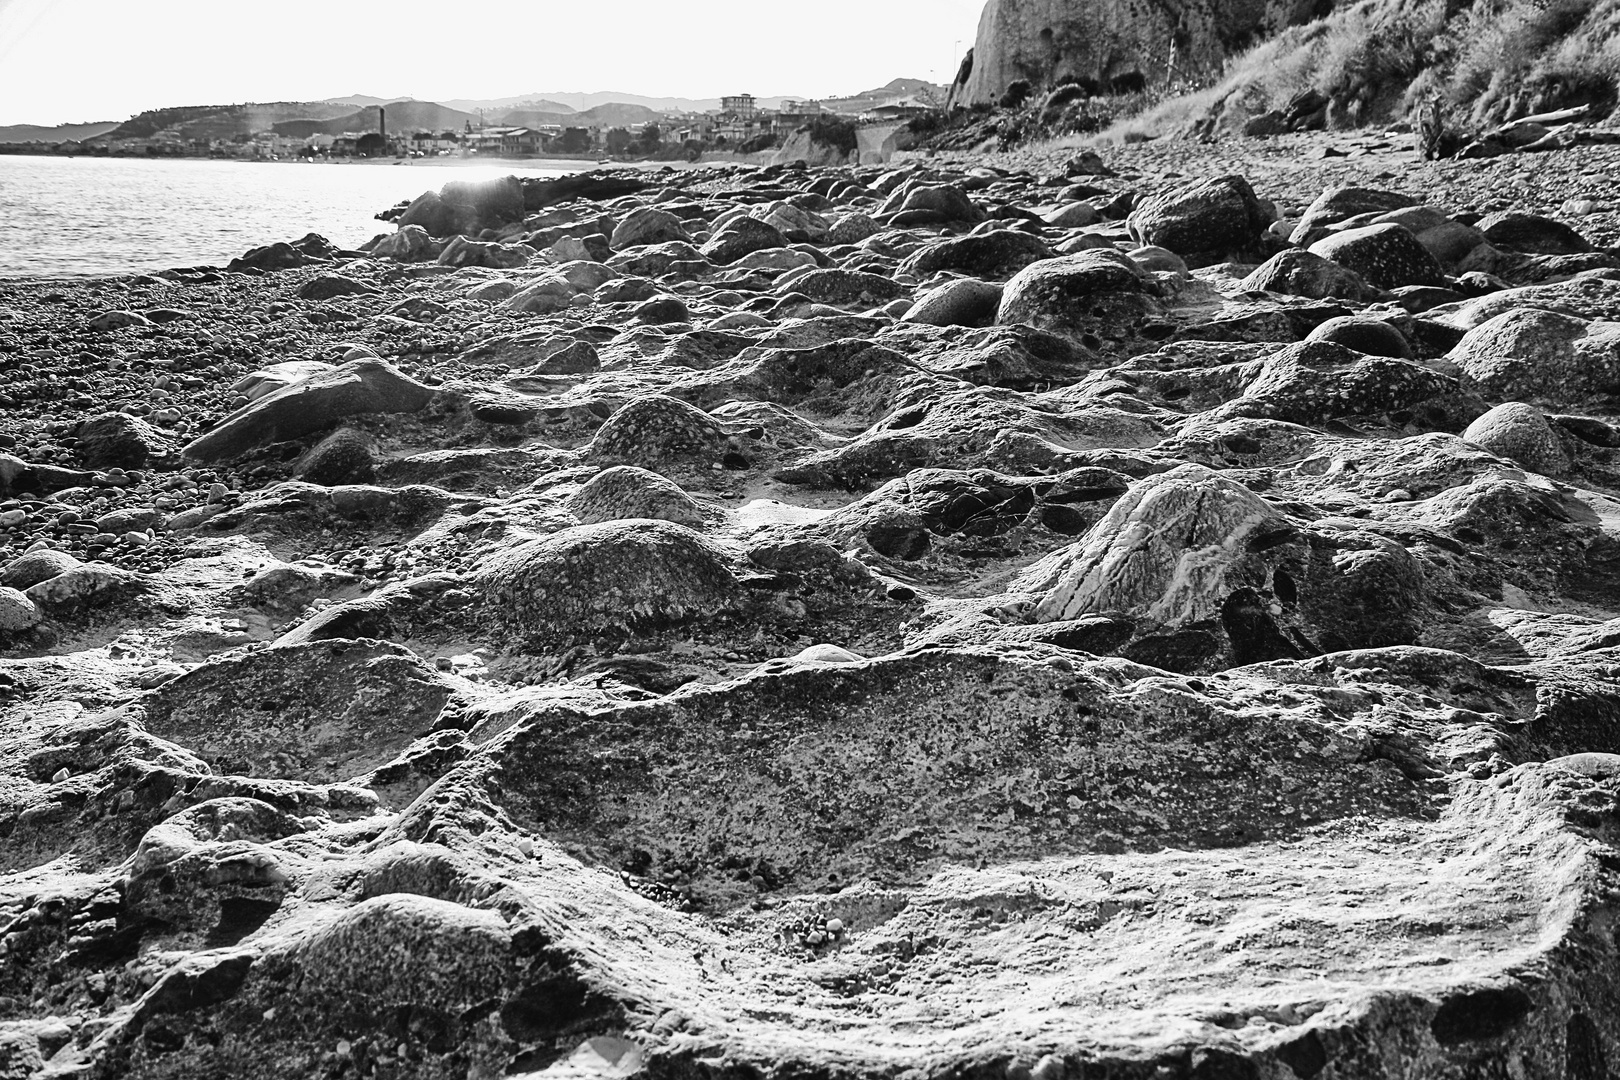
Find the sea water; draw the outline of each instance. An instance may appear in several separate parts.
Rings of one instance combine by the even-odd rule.
[[[431,161],[330,163],[0,155],[0,278],[101,276],[193,265],[222,265],[253,247],[319,233],[339,247],[351,248],[394,226],[374,219],[376,212],[454,180],[474,180],[504,175],[557,176],[591,168],[590,163],[555,161],[436,163]]]

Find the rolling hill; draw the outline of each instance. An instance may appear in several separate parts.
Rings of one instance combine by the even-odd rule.
[[[22,125],[0,126],[0,143],[19,143],[34,142],[54,144],[72,140],[82,140],[100,135],[115,129],[120,125],[116,120],[94,123],[57,125],[49,127],[34,125]]]
[[[104,133],[108,140],[149,138],[161,131],[172,131],[186,139],[231,139],[274,129],[278,124],[295,119],[317,121],[339,116],[351,109],[346,105],[320,102],[277,102],[203,106],[187,106],[145,111]]]
[[[448,108],[437,103],[404,100],[388,103],[384,106],[388,130],[393,132],[459,130],[469,123],[477,125],[481,119],[475,114]],[[301,118],[276,123],[272,129],[276,134],[302,139],[320,133],[335,135],[353,131],[373,131],[378,129],[378,110],[376,106],[368,107],[326,119]]]

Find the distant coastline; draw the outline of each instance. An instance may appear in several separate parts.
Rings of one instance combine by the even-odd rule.
[[[572,156],[533,155],[522,157],[473,156],[425,157],[325,157],[243,158],[220,155],[183,154],[122,154],[86,152],[66,152],[40,145],[0,144],[0,155],[44,157],[58,159],[92,158],[99,160],[152,161],[215,161],[227,163],[406,166],[479,166],[563,168],[585,170],[609,164],[615,168],[648,166],[681,165],[686,162],[642,159],[610,160]]]

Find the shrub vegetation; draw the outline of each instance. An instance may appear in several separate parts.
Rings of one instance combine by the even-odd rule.
[[[1594,105],[1604,112],[1613,111],[1620,85],[1620,0],[1363,0],[1310,23],[1286,30],[1229,63],[1221,80],[1195,93],[1162,99],[1111,130],[1114,137],[1165,133],[1201,122],[1216,129],[1235,130],[1251,117],[1279,108],[1300,91],[1315,89],[1331,100],[1330,122],[1339,128],[1411,118],[1438,104],[1450,123],[1471,134],[1516,117],[1577,105]]]

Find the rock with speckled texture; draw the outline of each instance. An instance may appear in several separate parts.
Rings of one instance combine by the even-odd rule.
[[[1376,288],[1390,289],[1402,286],[1445,286],[1447,280],[1438,262],[1410,231],[1397,223],[1383,223],[1335,232],[1311,244],[1309,251],[1354,271]]]
[[[1515,461],[1529,469],[1550,476],[1562,475],[1569,469],[1570,457],[1561,440],[1540,410],[1521,402],[1509,402],[1497,406],[1473,421],[1463,433],[1463,439]]]

